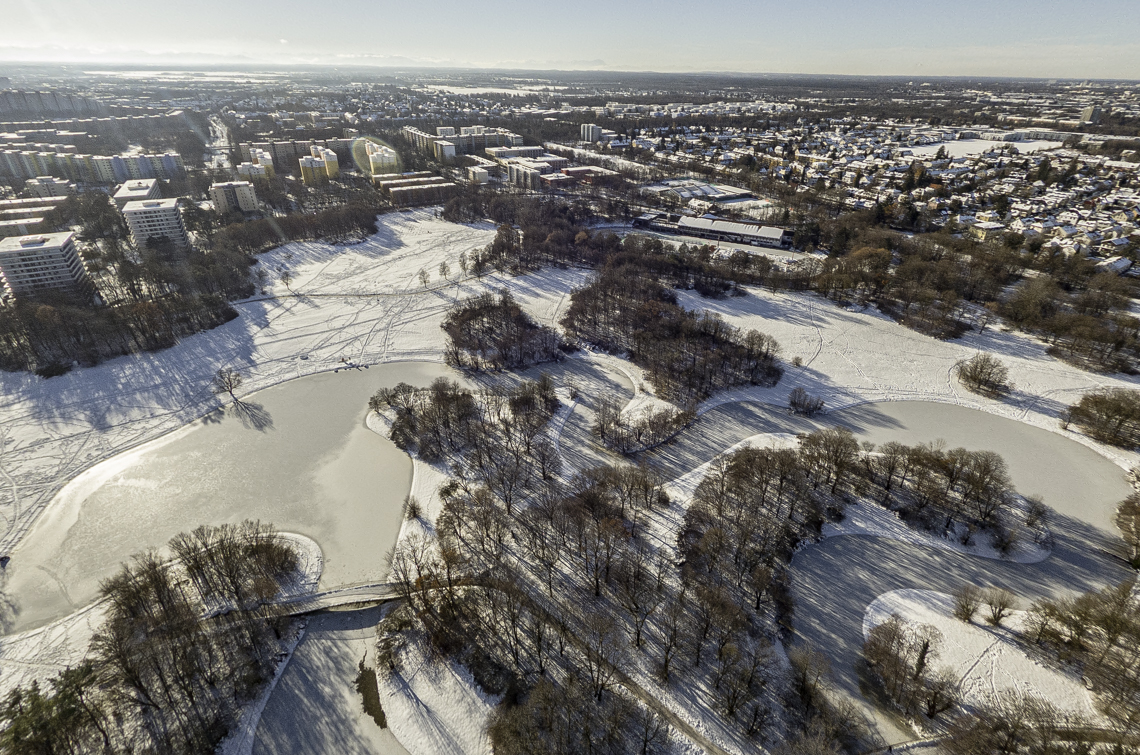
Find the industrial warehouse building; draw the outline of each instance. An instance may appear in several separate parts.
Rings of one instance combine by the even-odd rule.
[[[634,227],[681,235],[732,243],[736,243],[773,248],[787,248],[791,246],[792,234],[789,230],[753,223],[727,220],[711,217],[693,217],[650,213],[639,217],[633,223]]]

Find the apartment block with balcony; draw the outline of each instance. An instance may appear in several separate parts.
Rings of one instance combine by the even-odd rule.
[[[124,206],[122,213],[128,225],[135,247],[144,250],[151,239],[164,237],[168,239],[179,249],[187,249],[191,245],[183,222],[177,199],[151,199],[147,200],[129,202]]]
[[[47,293],[59,293],[76,296],[91,295],[93,288],[75,246],[74,233],[66,232],[14,237],[0,239],[0,279],[7,295],[18,299],[32,297]]]

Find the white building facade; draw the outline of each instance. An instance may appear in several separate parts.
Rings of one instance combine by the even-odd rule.
[[[188,249],[190,243],[176,199],[153,199],[149,200],[127,202],[123,209],[123,215],[129,227],[134,245],[140,249],[146,249],[149,239],[166,237],[179,249]]]
[[[0,239],[0,277],[8,294],[18,299],[50,292],[69,294],[82,294],[92,290],[86,271],[78,255],[74,241],[74,232],[43,234]]]

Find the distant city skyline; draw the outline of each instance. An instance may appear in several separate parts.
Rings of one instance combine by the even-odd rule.
[[[272,3],[201,0],[192,4],[136,3],[129,0],[7,0],[0,37],[0,70],[4,61],[162,64],[305,64],[684,72],[799,73],[873,75],[1140,79],[1140,16],[1131,0],[1087,0],[1078,7],[1052,0],[961,1],[956,3],[811,0],[794,4],[735,0],[708,6],[674,1],[605,3],[594,0],[557,4],[496,0],[479,4],[441,0],[425,5],[363,0],[329,0],[318,5],[287,0]]]

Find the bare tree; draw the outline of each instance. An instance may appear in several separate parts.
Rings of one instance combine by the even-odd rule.
[[[989,609],[989,613],[986,617],[986,622],[998,627],[1016,604],[1016,597],[1010,592],[1002,588],[990,588],[985,593],[985,602]]]
[[[983,591],[973,584],[965,584],[954,591],[954,607],[953,612],[955,617],[967,623],[971,622],[983,600]]]
[[[213,393],[219,395],[228,393],[236,403],[238,400],[234,392],[239,389],[244,381],[243,375],[239,372],[230,368],[220,368],[216,373],[213,379],[211,387]]]
[[[584,637],[584,650],[586,667],[595,699],[600,700],[603,694],[611,685],[618,672],[618,667],[622,656],[620,635],[613,617],[602,613],[593,613],[586,617]]]

